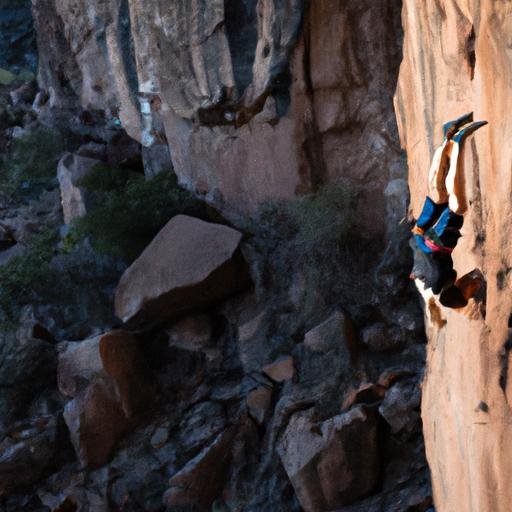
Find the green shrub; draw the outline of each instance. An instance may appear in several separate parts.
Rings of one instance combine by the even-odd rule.
[[[316,246],[320,248],[326,245],[342,243],[346,238],[350,231],[353,219],[352,212],[352,202],[350,194],[346,186],[338,183],[323,188],[317,193],[301,197],[290,203],[288,209],[297,229],[296,244],[301,247],[303,252],[315,251]]]
[[[349,188],[344,183],[336,183],[324,187],[315,193],[303,196],[290,201],[271,202],[263,204],[254,218],[243,227],[250,235],[248,242],[254,248],[260,266],[258,274],[264,286],[270,286],[275,291],[286,290],[294,273],[299,272],[320,287],[322,282],[331,282],[340,271],[348,242],[352,239],[354,197]]]
[[[26,134],[21,138],[13,141],[6,156],[0,164],[0,190],[10,196],[23,197],[35,195],[44,188],[56,184],[57,166],[58,161],[64,149],[64,142],[61,135],[57,132],[46,128],[40,128]]]
[[[80,182],[79,185],[92,192],[101,193],[111,192],[122,189],[125,187],[130,179],[142,179],[141,175],[132,171],[117,168],[113,168],[104,163],[97,163]]]
[[[120,258],[128,262],[133,261],[149,243],[170,218],[180,213],[195,214],[201,213],[200,203],[190,193],[179,187],[175,176],[170,173],[163,173],[150,180],[145,180],[144,176],[99,166],[80,184],[94,193],[96,206],[82,218],[76,220],[68,237],[73,245],[75,241],[89,237],[94,248],[100,253]]]
[[[55,275],[51,268],[50,263],[56,252],[58,234],[56,230],[48,228],[32,237],[27,244],[24,253],[13,258],[7,265],[0,267],[0,322],[5,325],[15,322],[23,306],[31,304],[40,293],[55,290]]]
[[[338,183],[321,188],[318,192],[300,197],[290,201],[272,202],[264,203],[251,223],[245,227],[254,237],[254,241],[262,240],[266,241],[275,240],[276,246],[283,242],[292,247],[297,257],[311,256],[312,253],[323,253],[324,247],[343,243],[350,232],[353,220],[352,210],[353,206],[353,201],[347,187]]]

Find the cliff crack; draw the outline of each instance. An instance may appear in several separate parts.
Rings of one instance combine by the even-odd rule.
[[[499,354],[500,364],[500,371],[499,384],[503,392],[506,394],[506,390],[508,381],[509,359],[509,355],[512,348],[512,330],[510,327],[511,322],[509,318],[509,335],[507,340],[503,346]]]
[[[469,34],[466,40],[466,58],[469,65],[470,75],[470,79],[472,80],[474,79],[474,75],[476,63],[476,59],[475,44],[476,38],[474,29],[473,25]]]

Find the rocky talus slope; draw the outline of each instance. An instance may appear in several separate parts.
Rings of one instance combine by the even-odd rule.
[[[392,101],[402,55],[401,2],[397,0],[342,2],[335,0],[152,1],[130,0],[32,0],[39,63],[37,84],[10,62],[2,63],[9,79],[0,90],[0,511],[247,512],[426,512],[432,504],[419,411],[425,352],[423,313],[409,274],[407,165],[400,147]],[[25,10],[28,2],[19,1],[13,9]]]
[[[511,207],[511,152],[509,144],[512,64],[510,51],[511,7],[507,2],[450,0],[442,2],[404,1],[403,21],[405,34],[404,54],[396,100],[401,139],[408,155],[412,207],[417,216],[425,195],[429,163],[434,147],[441,139],[440,124],[448,119],[466,112],[475,111],[475,119],[488,119],[489,125],[479,131],[466,146],[464,154],[465,174],[464,185],[468,203],[461,239],[453,255],[459,277],[478,268],[486,277],[486,301],[473,301],[463,310],[449,310],[427,298],[428,361],[423,391],[422,413],[428,460],[432,473],[436,506],[439,511],[506,511],[512,509],[512,499],[508,479],[512,469],[510,453],[511,425],[509,362],[512,303],[510,273],[512,267],[510,233]]]

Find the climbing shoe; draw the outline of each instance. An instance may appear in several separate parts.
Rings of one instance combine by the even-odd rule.
[[[473,112],[470,112],[456,119],[443,124],[443,135],[445,139],[450,139],[460,128],[462,126],[473,121]]]
[[[457,143],[461,144],[465,139],[468,136],[484,125],[489,123],[486,121],[479,121],[471,124],[460,130],[452,136],[452,140]]]

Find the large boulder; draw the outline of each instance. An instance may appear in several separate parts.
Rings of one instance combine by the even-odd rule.
[[[409,436],[413,433],[421,429],[420,413],[419,413],[421,398],[420,389],[418,383],[415,379],[410,379],[405,381],[399,382],[388,390],[382,403],[379,407],[379,411],[382,416],[390,426],[394,434],[401,433],[403,437]]]
[[[177,473],[170,480],[170,489],[165,493],[164,500],[173,511],[175,507],[195,507],[193,510],[210,511],[214,500],[218,497],[221,492],[226,479],[230,461],[232,444],[236,433],[236,427],[231,427],[218,435],[213,442],[202,450],[197,456],[192,459]]]
[[[127,270],[122,277],[116,291],[115,302],[116,315],[124,321],[134,324],[166,322],[184,315],[192,310],[200,309],[242,290],[249,285],[250,281],[246,264],[238,248],[242,237],[241,233],[227,226],[207,222],[183,215],[178,215],[169,221],[136,261]]]
[[[28,422],[24,422],[14,425],[7,436],[0,440],[0,501],[11,493],[23,492],[43,477],[46,476],[62,462],[67,454],[67,445],[63,434],[65,430],[59,417],[48,416],[35,418]]]
[[[70,432],[70,437],[81,466],[94,468],[102,465],[108,460],[113,448],[127,430],[129,426],[111,382],[103,379],[96,379],[85,390],[67,404],[64,411],[64,418]]]
[[[340,310],[336,310],[327,318],[304,334],[304,342],[297,345],[294,350],[295,364],[297,371],[297,379],[301,386],[309,392],[313,389],[327,389],[334,385],[339,386],[341,381],[347,379],[355,370],[354,364],[357,354],[357,340],[351,319],[346,313]]]
[[[16,333],[5,333],[0,338],[0,432],[11,420],[25,411],[37,394],[54,382],[57,359],[55,348],[52,342],[48,340],[40,326],[31,320],[23,321],[21,326]]]
[[[81,180],[100,162],[99,160],[70,153],[66,153],[59,162],[57,172],[61,194],[61,200],[65,224],[69,224],[75,219],[80,217],[86,214],[89,199],[86,189],[80,185]]]
[[[376,420],[374,415],[360,405],[343,414],[334,417],[317,425],[313,420],[313,414],[311,410],[294,415],[279,442],[278,449],[279,455],[305,512],[323,512],[337,509],[370,493],[378,483],[379,473],[379,455]]]
[[[144,366],[137,339],[132,335],[123,331],[114,331],[103,335],[80,342],[71,342],[62,344],[59,356],[58,373],[58,383],[61,393],[74,398],[66,405],[64,416],[77,456],[83,466],[99,466],[106,462],[114,446],[131,426],[135,415],[151,402],[152,388],[144,373]]]
[[[89,339],[78,342],[64,342],[59,344],[58,377],[58,386],[61,393],[66,396],[74,397],[87,386],[94,376],[100,374],[102,368],[102,364],[99,352],[100,335]]]

